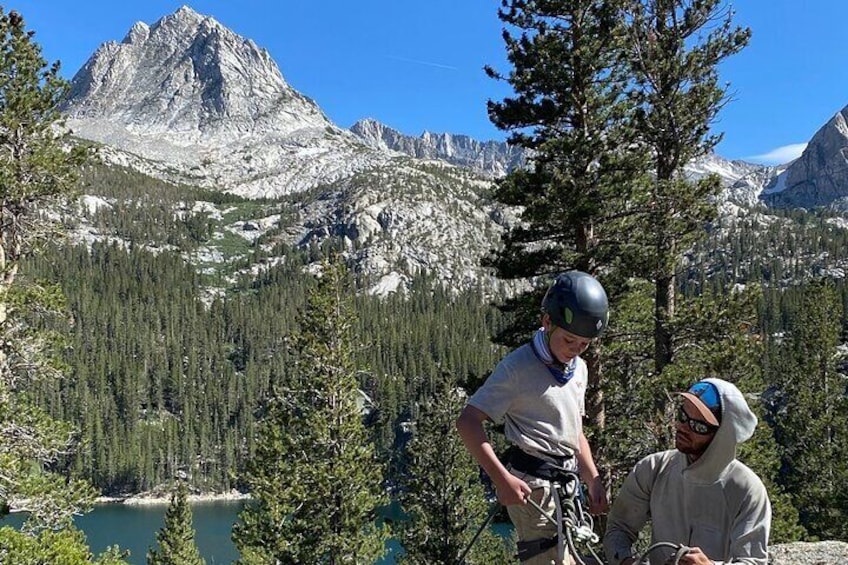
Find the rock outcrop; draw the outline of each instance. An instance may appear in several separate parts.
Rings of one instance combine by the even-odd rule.
[[[825,541],[821,542],[798,542],[772,545],[769,549],[770,559],[770,565],[834,565],[848,562],[848,543],[836,541]]]

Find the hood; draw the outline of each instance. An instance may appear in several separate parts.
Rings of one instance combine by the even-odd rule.
[[[749,407],[742,393],[733,383],[717,378],[707,378],[703,381],[712,383],[718,390],[722,405],[722,417],[721,424],[713,440],[701,458],[684,471],[687,477],[698,482],[713,482],[717,480],[728,464],[736,458],[736,446],[750,438],[755,431],[758,421],[756,416]]]

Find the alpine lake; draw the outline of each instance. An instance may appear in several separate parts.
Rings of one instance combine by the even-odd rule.
[[[75,519],[75,525],[84,532],[92,552],[96,556],[115,544],[130,554],[125,558],[130,565],[147,565],[147,551],[156,546],[156,534],[163,527],[167,504],[144,504],[134,505],[115,503],[97,504],[92,511]],[[207,565],[233,564],[240,556],[231,539],[231,532],[245,503],[241,501],[212,501],[191,503],[196,544]],[[391,539],[387,545],[388,555],[374,565],[391,565],[396,563],[395,555],[400,551],[398,543]],[[0,521],[0,526],[8,525],[19,527],[25,517],[18,514],[12,514]]]

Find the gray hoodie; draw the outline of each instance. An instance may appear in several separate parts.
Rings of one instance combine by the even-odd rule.
[[[686,455],[674,449],[649,455],[638,462],[626,479],[611,509],[604,538],[604,548],[609,564],[615,565],[634,554],[632,546],[643,526],[650,520],[652,530],[651,543],[668,542],[700,548],[716,564],[737,564],[766,565],[768,540],[771,521],[771,507],[765,487],[754,472],[736,459],[736,445],[751,438],[758,420],[735,385],[720,379],[703,379],[717,386],[722,404],[722,423],[704,454],[689,466]],[[675,553],[669,547],[650,552],[650,564],[663,563]]]

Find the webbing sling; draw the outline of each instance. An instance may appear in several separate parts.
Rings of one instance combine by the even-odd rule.
[[[517,544],[517,558],[522,562],[526,561],[544,552],[553,547],[557,546],[558,542],[558,538],[555,536],[551,538],[545,538],[527,541],[519,541]]]

